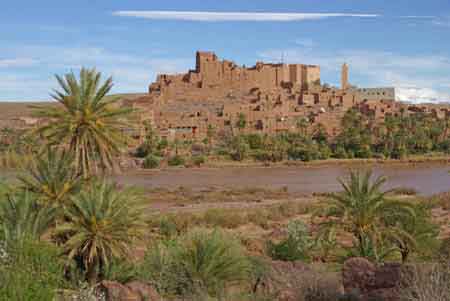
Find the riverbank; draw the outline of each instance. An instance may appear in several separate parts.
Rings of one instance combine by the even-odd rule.
[[[413,156],[403,159],[378,159],[374,158],[366,159],[337,159],[333,158],[324,160],[317,160],[305,162],[303,161],[299,161],[287,160],[279,162],[268,162],[246,161],[241,162],[233,161],[208,161],[200,167],[209,168],[214,168],[231,167],[235,168],[240,167],[266,167],[289,166],[300,166],[304,167],[313,166],[340,165],[359,165],[372,164],[407,165],[425,163],[441,163],[450,165],[450,156],[427,156],[422,155],[418,156]],[[191,165],[190,168],[194,168]],[[197,165],[195,168],[199,168]]]
[[[450,183],[449,165],[438,161],[423,162],[391,164],[380,164],[376,162],[362,161],[357,166],[353,160],[350,164],[329,164],[297,165],[273,165],[266,167],[261,165],[208,167],[192,168],[170,168],[158,170],[129,170],[112,178],[123,185],[133,185],[147,189],[156,189],[156,188],[173,190],[181,187],[197,191],[204,191],[205,189],[218,188],[226,190],[233,189],[259,188],[272,189],[285,189],[290,192],[302,195],[311,195],[315,193],[324,193],[335,192],[341,189],[337,179],[347,177],[349,169],[364,169],[371,168],[376,176],[382,175],[388,177],[387,189],[398,187],[407,188],[414,188],[419,194],[427,196],[447,191]]]

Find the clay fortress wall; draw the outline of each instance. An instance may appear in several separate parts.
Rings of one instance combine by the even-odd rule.
[[[349,84],[349,65],[343,64],[341,74],[341,87],[337,88],[321,84],[320,67],[315,65],[298,64],[268,63],[258,62],[252,67],[239,66],[229,60],[221,60],[212,52],[198,52],[196,54],[195,69],[182,74],[170,75],[166,74],[158,75],[156,81],[149,86],[148,96],[124,103],[139,109],[141,124],[148,122],[163,136],[169,139],[189,139],[200,140],[205,138],[209,127],[213,127],[216,132],[236,132],[236,123],[240,115],[244,114],[247,126],[239,131],[246,133],[272,134],[297,130],[298,119],[305,118],[311,130],[320,123],[332,137],[340,132],[340,121],[349,108],[355,107],[372,116],[375,121],[383,121],[386,115],[411,114],[419,112],[429,112],[443,118],[449,115],[448,106],[427,105],[419,106],[395,102],[395,89],[390,87],[372,88],[359,88]]]

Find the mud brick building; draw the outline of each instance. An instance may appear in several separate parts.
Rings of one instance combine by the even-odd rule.
[[[150,85],[148,95],[129,101],[124,104],[139,109],[139,120],[149,122],[159,134],[170,139],[191,139],[200,140],[206,138],[208,126],[212,126],[216,132],[236,132],[236,123],[243,113],[247,126],[241,131],[245,133],[263,133],[272,134],[288,131],[295,131],[299,118],[305,118],[311,128],[319,124],[323,125],[330,136],[339,134],[341,119],[348,109],[355,107],[381,121],[388,114],[431,112],[437,116],[444,117],[449,115],[448,106],[423,105],[419,106],[395,102],[395,88],[356,88],[349,83],[349,65],[343,64],[341,74],[341,88],[336,88],[321,84],[320,67],[315,65],[272,63],[257,62],[253,67],[238,66],[233,61],[220,60],[213,52],[197,52],[195,69],[182,74],[170,75],[166,74],[158,75],[156,81]]]

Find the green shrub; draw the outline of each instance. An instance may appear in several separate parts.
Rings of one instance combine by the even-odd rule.
[[[170,238],[177,235],[179,232],[178,227],[174,220],[168,217],[164,217],[160,220],[159,225],[159,229],[160,235],[161,235],[166,238]]]
[[[206,160],[204,156],[200,155],[196,156],[193,156],[192,159],[192,163],[196,166],[200,166],[206,162]]]
[[[116,281],[120,283],[127,283],[138,278],[138,272],[136,267],[133,263],[128,261],[124,259],[113,259],[107,266],[103,266],[101,273],[101,279],[112,281]]]
[[[262,149],[264,146],[264,142],[263,137],[259,134],[249,134],[245,136],[245,139],[249,146],[251,150]]]
[[[145,158],[143,165],[143,167],[147,169],[151,169],[158,168],[160,164],[160,159],[157,157],[151,154]]]
[[[177,155],[170,157],[168,161],[168,165],[171,166],[180,166],[185,164],[185,160],[182,156],[178,155]]]
[[[266,162],[271,160],[271,156],[270,152],[269,152],[265,150],[259,149],[254,151],[253,150],[252,156],[255,160],[259,161]]]
[[[139,145],[135,151],[134,156],[138,158],[146,158],[152,151],[152,146],[146,141]]]
[[[311,258],[309,253],[313,245],[313,241],[309,232],[306,225],[300,220],[296,220],[289,223],[287,227],[288,237],[280,242],[276,243],[268,242],[268,252],[271,257],[276,260],[291,261],[302,260],[307,261]]]
[[[348,158],[348,154],[346,150],[343,146],[339,145],[338,145],[334,151],[333,153],[333,157],[340,159],[344,159]]]
[[[0,300],[4,301],[15,300],[19,300],[30,301],[35,300],[52,301],[55,297],[56,289],[64,287],[63,266],[58,257],[60,251],[55,247],[45,243],[33,242],[29,240],[14,244],[9,244],[5,250],[0,250]]]
[[[244,249],[238,240],[218,230],[211,232],[201,229],[196,229],[174,240],[164,241],[153,247],[147,251],[141,273],[142,277],[151,281],[162,294],[172,294],[183,296],[191,296],[203,292],[210,296],[216,296],[226,289],[228,285],[247,281],[250,277],[250,263],[244,252]]]

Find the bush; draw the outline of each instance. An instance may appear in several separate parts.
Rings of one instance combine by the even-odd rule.
[[[151,154],[145,158],[145,159],[143,163],[143,167],[146,169],[151,169],[158,168],[160,164],[160,159],[157,157]]]
[[[196,166],[200,166],[206,162],[206,160],[204,156],[198,155],[200,156],[193,156],[192,159],[192,163]]]
[[[146,254],[142,271],[142,276],[152,282],[162,294],[173,294],[183,296],[191,296],[203,292],[210,296],[216,296],[226,289],[228,284],[237,283],[248,280],[250,276],[250,262],[244,254],[244,249],[238,240],[218,230],[211,232],[200,229],[196,229],[174,240],[164,241],[148,250]]]
[[[144,158],[148,156],[151,153],[152,149],[151,145],[147,142],[143,142],[142,144],[138,146],[134,154],[135,157],[140,158]]]
[[[253,151],[252,156],[255,160],[264,162],[271,161],[271,156],[270,152],[266,151],[267,150],[262,150],[258,149],[258,150]]]
[[[344,147],[339,145],[339,147],[338,145],[334,151],[333,156],[334,157],[340,159],[344,159],[348,158],[348,155],[345,148]]]
[[[185,164],[185,160],[182,156],[178,155],[177,155],[170,157],[168,161],[168,165],[171,166],[180,166]]]
[[[245,138],[251,150],[262,149],[264,146],[264,142],[263,137],[259,134],[247,134]]]
[[[110,262],[108,266],[103,266],[101,273],[101,279],[112,281],[116,281],[120,283],[127,283],[138,278],[138,272],[136,266],[131,262],[127,261],[124,259],[115,259]]]
[[[289,223],[287,227],[288,237],[280,242],[275,244],[269,241],[268,246],[268,252],[271,257],[276,260],[291,261],[302,260],[307,261],[311,258],[309,253],[313,245],[313,241],[311,236],[308,230],[306,225],[300,220],[296,220]]]
[[[50,301],[54,300],[56,289],[64,287],[63,266],[58,257],[60,251],[55,247],[49,244],[29,241],[23,241],[16,244],[10,244],[7,248],[0,252],[0,270],[0,300],[39,300]]]

